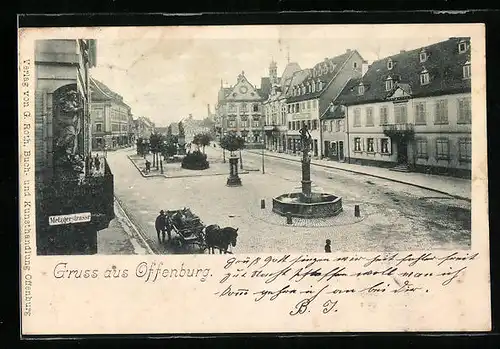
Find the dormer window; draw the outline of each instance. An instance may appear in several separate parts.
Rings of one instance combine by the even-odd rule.
[[[467,42],[465,40],[461,40],[463,41],[460,41],[458,46],[459,52],[460,53],[464,53],[467,49]]]
[[[386,91],[391,91],[393,88],[393,81],[391,77],[389,76],[386,81],[385,83],[385,87]]]
[[[393,62],[390,58],[387,63],[387,68],[388,70],[392,70],[393,68]]]
[[[425,85],[429,84],[429,74],[427,70],[425,68],[420,74],[420,81],[421,85]]]
[[[463,78],[466,79],[470,79],[471,77],[471,65],[469,61],[468,61],[464,64],[463,69]]]
[[[321,81],[320,80],[318,86],[319,84],[318,89],[320,92],[323,88],[323,82]]]
[[[358,68],[358,63],[357,62],[353,62],[353,68],[356,69]]]
[[[312,92],[316,92],[316,84],[314,83],[310,84],[312,85]]]
[[[358,87],[358,95],[363,95],[365,90],[365,88],[363,84],[364,83],[360,83],[360,85]]]
[[[423,49],[420,53],[419,57],[420,59],[420,63],[423,63],[427,61],[427,54]]]

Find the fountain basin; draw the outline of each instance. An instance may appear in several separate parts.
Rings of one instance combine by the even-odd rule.
[[[289,213],[294,217],[307,218],[323,218],[335,216],[342,212],[342,198],[328,193],[312,193],[310,200],[306,200],[303,194],[299,192],[300,193],[291,193],[283,194],[273,198],[273,212],[285,216]]]

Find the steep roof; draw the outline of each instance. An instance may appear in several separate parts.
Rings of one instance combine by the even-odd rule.
[[[448,40],[383,58],[374,62],[363,77],[359,79],[354,79],[349,82],[335,102],[347,105],[369,103],[383,101],[390,97],[399,89],[403,93],[415,97],[421,97],[466,92],[471,90],[470,79],[463,79],[463,66],[466,62],[470,62],[470,38],[450,38]],[[425,85],[420,84],[420,75],[425,69],[429,74],[429,83]],[[386,91],[386,81],[390,76],[394,82],[394,88],[390,91]],[[459,53],[459,44],[462,40],[467,46],[466,52]],[[365,86],[363,95],[358,95],[358,87],[361,82]],[[420,62],[420,52],[426,52],[427,58],[425,62]],[[392,69],[389,68],[388,60],[392,60]]]
[[[262,77],[261,80],[261,85],[260,89],[257,90],[258,93],[262,98],[267,99],[271,90],[271,82],[269,77]]]
[[[294,86],[298,85],[308,78],[311,73],[310,69],[304,69],[294,73],[291,78],[291,80],[286,89],[285,93],[287,96],[291,96],[291,90],[292,86]]]
[[[287,102],[296,102],[313,98],[316,98],[322,94],[326,89],[327,84],[332,80],[333,80],[343,67],[346,62],[353,54],[358,52],[349,50],[347,52],[332,58],[325,58],[325,60],[316,64],[311,70],[311,74],[301,82],[296,84],[292,83],[293,86],[299,86],[315,83],[320,81],[324,84],[324,88],[321,91],[309,92],[295,96],[291,95],[287,98]],[[288,91],[291,92],[292,88]]]
[[[286,66],[282,74],[280,81],[280,85],[283,86],[287,83],[294,73],[301,70],[301,69],[298,63],[294,62],[289,62]]]

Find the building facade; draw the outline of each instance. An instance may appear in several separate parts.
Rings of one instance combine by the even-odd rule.
[[[134,126],[135,138],[138,139],[140,138],[145,139],[149,139],[150,135],[155,132],[155,125],[149,118],[141,116],[134,120]]]
[[[291,85],[292,79],[294,74],[302,69],[296,62],[288,63],[279,79],[277,75],[277,66],[276,62],[272,61],[269,68],[269,75],[271,82],[271,88],[269,96],[267,100],[263,102],[263,108],[265,115],[265,125],[266,147],[270,151],[284,152],[286,149],[287,122],[286,117],[286,91]]]
[[[228,132],[234,132],[241,136],[245,139],[247,148],[255,148],[264,146],[264,127],[265,123],[262,103],[267,99],[270,89],[270,82],[269,78],[262,78],[260,90],[258,89],[248,81],[243,71],[238,77],[235,85],[228,88],[221,87],[218,98],[218,104],[216,109],[218,124],[215,124],[221,128],[220,136]]]
[[[348,140],[346,130],[346,107],[332,104],[324,114],[321,119],[321,123],[324,157],[327,159],[342,162],[346,161],[346,154],[348,150]]]
[[[132,119],[131,108],[123,101],[123,97],[109,89],[106,85],[99,81],[91,78],[92,100],[92,129],[93,133],[92,142],[92,148],[95,150],[104,150],[102,149],[112,150],[118,148],[131,146],[134,138],[130,135]]]
[[[350,79],[361,76],[363,67],[365,62],[359,53],[355,50],[347,50],[344,54],[331,58],[327,58],[310,69],[305,72],[305,76],[292,84],[288,91],[288,95],[286,99],[287,108],[288,136],[288,151],[294,153],[298,151],[300,147],[300,138],[299,131],[304,124],[307,125],[312,138],[312,156],[318,158],[323,157],[324,153],[320,123],[320,119],[328,110],[332,101],[337,98]]]
[[[91,154],[91,98],[89,69],[96,65],[96,40],[38,40],[35,45],[35,139],[35,166],[37,238],[37,253],[42,255],[89,254],[97,253],[97,232],[107,227],[114,217],[113,194],[113,176],[104,158],[102,172],[92,173],[88,161]],[[49,217],[90,212],[90,221],[74,224],[65,224],[51,225]]]
[[[362,78],[351,81],[336,102],[347,106],[347,115],[349,150],[348,154],[351,163],[355,163],[388,167],[393,167],[397,170],[456,175],[469,178],[471,167],[471,101],[470,38],[451,38],[445,41],[410,51],[400,53],[374,62]]]

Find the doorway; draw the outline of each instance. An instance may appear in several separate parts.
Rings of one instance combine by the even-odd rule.
[[[339,161],[344,161],[344,146],[343,141],[339,141],[338,144],[338,157]]]
[[[329,141],[324,141],[324,157],[327,158],[330,156]]]
[[[318,155],[318,141],[316,138],[314,141],[314,156],[317,157]]]
[[[407,140],[403,138],[398,140],[397,150],[398,152],[397,156],[397,160],[398,164],[407,164],[408,162],[408,147]]]

